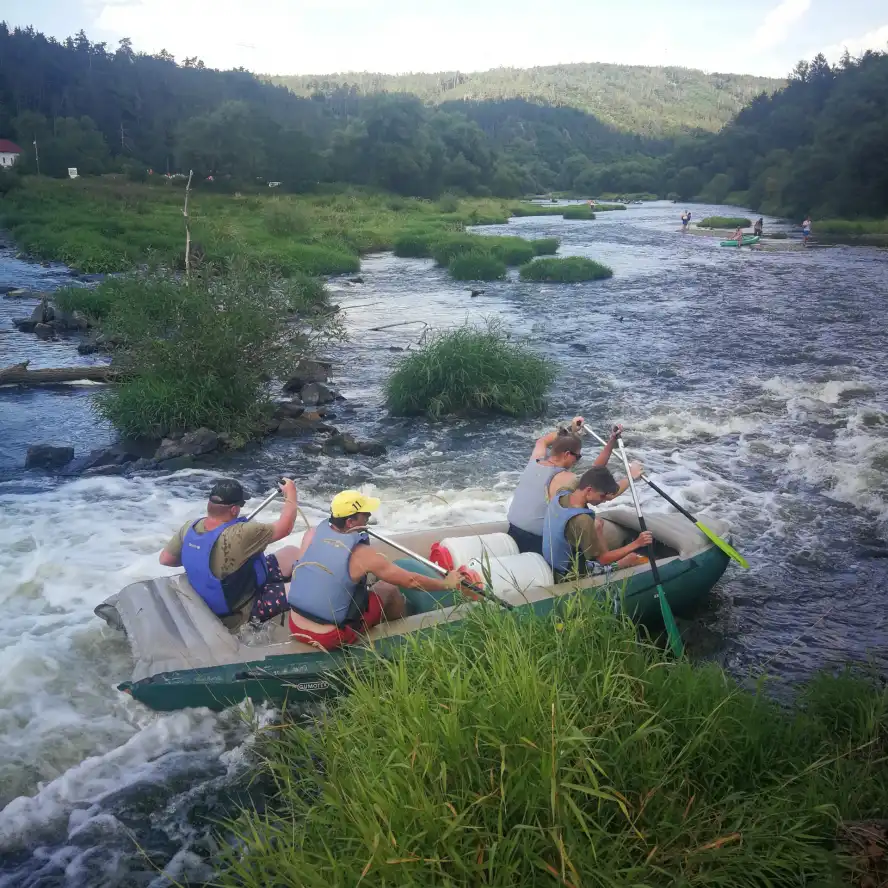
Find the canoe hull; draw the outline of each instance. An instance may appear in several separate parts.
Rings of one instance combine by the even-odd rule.
[[[743,242],[739,246],[749,246],[757,244],[761,241],[759,236],[743,236]],[[725,247],[738,247],[737,239],[732,239],[730,240],[725,240],[720,242],[720,246]]]
[[[120,689],[154,710],[168,711],[197,707],[221,710],[249,698],[253,701],[291,706],[315,702],[344,693],[344,676],[356,662],[367,656],[392,654],[409,639],[440,631],[459,632],[462,625],[458,607],[447,620],[374,640],[372,648],[360,646],[329,652],[316,651],[267,656],[262,659],[212,667],[165,672],[121,685]],[[616,598],[622,611],[635,620],[654,629],[662,626],[660,608],[650,571],[646,570],[606,586],[593,585],[560,594],[548,594],[516,607],[514,614],[543,616],[566,606],[571,597],[582,595],[599,599]],[[673,612],[680,616],[689,614],[705,600],[726,569],[729,559],[717,547],[711,546],[688,558],[673,558],[660,567],[663,587]]]

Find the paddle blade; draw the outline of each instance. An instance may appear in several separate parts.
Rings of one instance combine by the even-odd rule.
[[[745,558],[724,540],[713,531],[700,521],[696,519],[695,524],[699,530],[711,540],[714,544],[745,569],[749,569],[749,564]]]
[[[667,632],[668,641],[673,652],[676,657],[681,657],[684,652],[683,642],[665,593],[661,585],[657,584],[657,596],[659,600],[662,618]]]

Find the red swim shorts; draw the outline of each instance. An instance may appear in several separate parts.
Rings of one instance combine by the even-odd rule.
[[[294,624],[291,613],[289,621],[289,626],[292,637],[296,640],[326,650],[334,650],[344,645],[357,643],[360,639],[359,633],[350,626],[336,627],[326,632],[316,632]],[[368,605],[362,616],[362,629],[366,630],[381,623],[383,615],[382,601],[377,593],[370,591]]]

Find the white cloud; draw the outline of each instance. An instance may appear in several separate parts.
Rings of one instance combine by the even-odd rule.
[[[821,50],[828,60],[834,63],[840,59],[846,48],[852,56],[859,56],[867,50],[875,50],[884,51],[888,50],[888,24],[859,36],[846,38]],[[811,52],[810,56],[816,54]]]
[[[753,46],[755,50],[760,51],[771,49],[783,43],[789,34],[790,27],[803,17],[808,11],[812,0],[782,0],[782,2],[767,14],[753,37]]]

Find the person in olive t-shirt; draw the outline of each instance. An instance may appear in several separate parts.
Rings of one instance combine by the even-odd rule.
[[[271,543],[283,539],[292,532],[297,512],[297,491],[292,481],[286,478],[281,486],[285,500],[280,517],[274,525],[241,519],[240,511],[246,500],[246,494],[238,481],[226,480],[217,482],[210,492],[206,517],[186,523],[169,541],[160,555],[160,564],[170,567],[184,566],[190,583],[195,590],[224,622],[240,623],[248,614],[257,621],[264,621],[288,610],[286,582],[290,577],[301,552],[301,548],[290,546],[266,556],[263,551]]]

